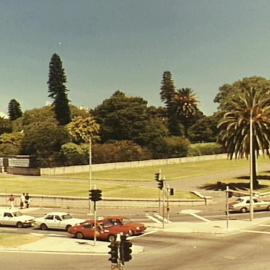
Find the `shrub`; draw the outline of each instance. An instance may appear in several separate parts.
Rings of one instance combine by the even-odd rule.
[[[160,142],[160,147],[157,152],[156,155],[157,158],[172,158],[183,157],[187,155],[188,149],[190,143],[189,140],[183,137],[173,136],[169,136],[171,137],[164,137]]]
[[[214,143],[200,143],[196,144],[191,144],[189,147],[188,152],[188,156],[195,156],[210,155],[224,153],[224,149],[223,148],[220,144]]]
[[[150,151],[146,149],[131,141],[116,141],[118,142],[102,144],[97,144],[93,145],[92,153],[93,159],[93,163],[101,163],[120,162],[131,161],[151,159],[152,157]]]
[[[88,164],[88,159],[83,150],[80,146],[74,143],[67,143],[63,145],[62,144],[60,154],[62,159],[63,165],[69,166],[74,165]]]

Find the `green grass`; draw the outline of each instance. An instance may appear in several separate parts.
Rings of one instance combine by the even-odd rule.
[[[4,233],[1,232],[0,237],[0,247],[10,248],[14,248],[19,246],[37,241],[43,237],[44,236],[39,236],[30,234],[26,235],[27,234],[15,234],[17,235]]]
[[[209,173],[218,175],[226,172],[249,167],[249,160],[214,160],[207,161],[183,163],[170,165],[147,167],[109,170],[93,172],[92,177],[97,187],[103,190],[103,197],[147,198],[158,198],[158,191],[153,175],[161,169],[163,175],[165,175],[168,182],[172,180],[177,181],[187,180],[193,177],[204,176],[208,175]],[[0,175],[1,192],[6,193],[17,193],[28,192],[32,194],[66,196],[88,197],[89,183],[89,173],[74,174],[46,177],[34,177],[6,175]],[[188,199],[196,197],[188,192],[182,192],[177,189],[174,198],[183,198]],[[261,158],[259,161],[259,167],[263,164],[269,164],[269,160]],[[228,179],[228,183],[238,181],[244,182],[246,180],[232,179]],[[151,181],[153,184],[148,185]]]
[[[0,176],[0,183],[2,192],[9,194],[10,193],[15,193],[19,194],[27,191],[31,194],[49,195],[64,196],[68,196],[87,197],[89,188],[89,181],[85,179],[83,180],[73,180],[69,179],[65,180],[55,179],[51,178],[47,179],[42,178],[38,179],[29,178],[25,177],[22,178],[18,177],[13,177],[2,179]],[[104,198],[114,197],[137,198],[157,198],[158,194],[158,188],[145,187],[142,182],[139,186],[134,186],[119,182],[115,183],[109,183],[103,182],[98,184],[98,188],[102,189]],[[182,198],[187,199],[196,198],[196,196],[188,192],[183,192],[177,191],[174,198]]]
[[[244,159],[240,160],[225,160],[216,160],[184,163],[159,166],[154,166],[148,167],[116,169],[112,170],[102,171],[96,171],[92,172],[93,179],[100,180],[104,180],[135,181],[147,181],[149,182],[154,180],[154,174],[161,169],[162,174],[166,176],[166,181],[186,179],[193,177],[203,176],[209,174],[210,170],[212,174],[225,172],[229,170],[234,170],[249,167],[249,161]],[[70,174],[60,176],[68,179],[89,179],[89,172],[84,173]],[[265,159],[261,158],[259,161],[259,165],[269,163],[269,159]]]

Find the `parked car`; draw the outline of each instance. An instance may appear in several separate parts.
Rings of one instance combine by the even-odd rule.
[[[245,196],[237,198],[235,201],[229,203],[229,211],[232,212],[240,212],[245,213],[249,211],[250,207],[250,196]],[[253,200],[253,207],[254,211],[262,210],[266,210],[270,211],[270,201],[265,201],[258,197],[254,197]]]
[[[98,223],[104,226],[104,228],[108,228],[112,226],[117,227],[119,227],[119,231],[120,229],[122,233],[127,234],[131,236],[134,235],[138,235],[143,234],[146,229],[146,226],[143,224],[139,223],[135,223],[128,219],[122,216],[108,216],[110,217],[99,218]]]
[[[15,209],[0,209],[0,225],[16,226],[16,227],[20,228],[24,227],[31,226],[34,224],[34,217],[27,215],[22,214],[19,210],[14,208]]]
[[[35,219],[35,226],[36,228],[40,228],[41,230],[54,229],[66,230],[67,232],[70,227],[81,223],[85,221],[85,220],[77,218],[73,218],[69,213],[63,212],[51,212],[42,217],[38,218]]]
[[[72,236],[77,238],[80,239],[94,239],[94,235],[95,231],[94,226],[94,222],[93,220],[89,220],[84,222],[79,225],[72,226],[68,231]],[[121,233],[118,229],[112,226],[109,228],[105,228],[101,225],[97,223],[96,230],[96,239],[101,240],[109,241],[111,242],[115,240],[116,240],[117,234]]]

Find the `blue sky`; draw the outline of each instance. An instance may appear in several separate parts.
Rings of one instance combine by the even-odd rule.
[[[63,62],[68,81],[67,86],[70,90],[68,97],[74,105],[94,108],[119,89],[131,96],[141,96],[151,105],[162,105],[159,94],[162,75],[165,70],[171,71],[177,88],[189,87],[194,90],[200,101],[200,110],[209,115],[217,109],[213,101],[219,87],[225,83],[231,83],[242,78],[255,75],[269,78],[270,70],[270,1],[266,0],[100,0],[0,0],[0,34],[1,38],[0,57],[0,111],[7,112],[8,102],[14,98],[20,103],[23,111],[44,106],[49,99],[47,86],[49,61],[53,53],[58,53]]]

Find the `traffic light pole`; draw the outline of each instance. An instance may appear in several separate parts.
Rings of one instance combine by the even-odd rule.
[[[163,195],[162,193],[163,197],[163,204],[162,213],[163,221],[162,223],[163,227],[164,230],[165,226],[165,188],[163,187],[162,191]]]
[[[226,227],[228,230],[229,224],[229,206],[228,202],[229,192],[229,186],[226,186]]]
[[[97,221],[96,223],[97,219],[96,206],[96,201],[94,201],[94,247],[96,244],[96,231]]]
[[[89,152],[89,190],[93,189],[92,188],[92,143],[91,136],[89,136],[89,150],[88,148]],[[92,213],[91,205],[91,201],[89,199],[89,215],[93,214]]]

